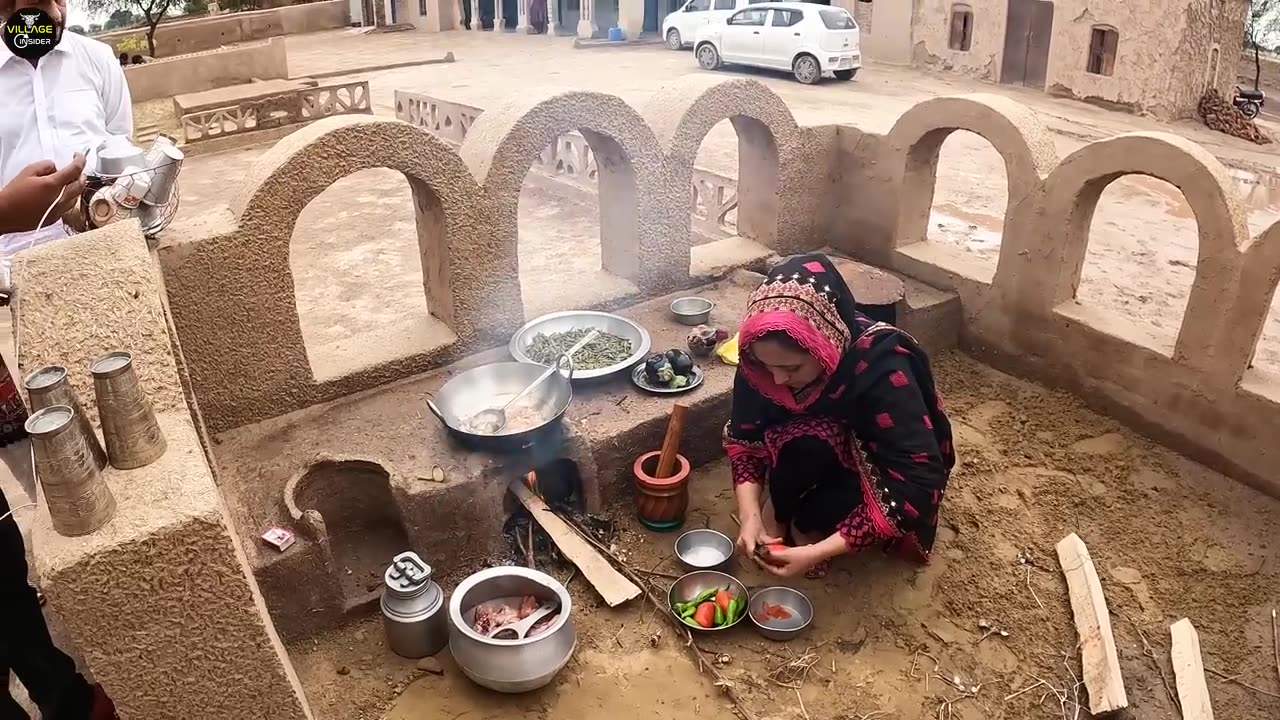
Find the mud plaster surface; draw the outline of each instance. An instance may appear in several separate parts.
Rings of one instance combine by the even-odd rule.
[[[1107,594],[1129,697],[1138,720],[1178,718],[1135,629],[1141,627],[1169,677],[1167,625],[1189,616],[1199,629],[1205,665],[1275,693],[1278,689],[1271,657],[1269,609],[1280,602],[1280,504],[1164,450],[1081,407],[1079,401],[994,372],[953,352],[936,358],[936,369],[955,424],[962,461],[945,501],[941,537],[933,563],[921,570],[874,552],[837,561],[827,581],[794,580],[815,602],[818,618],[809,636],[789,644],[792,653],[814,646],[822,659],[801,692],[810,718],[855,718],[880,709],[890,718],[935,717],[940,702],[956,693],[923,676],[934,664],[920,654],[915,678],[909,674],[917,649],[938,658],[941,673],[983,684],[977,698],[954,703],[951,716],[968,720],[1062,718],[1060,703],[1040,689],[1006,702],[1003,698],[1043,678],[1059,689],[1073,684],[1064,658],[1079,675],[1074,625],[1054,546],[1067,532],[1078,532],[1090,547]],[[429,674],[387,654],[376,620],[289,649],[319,719],[380,718],[444,717],[487,718],[635,717],[654,713],[680,720],[729,716],[724,702],[683,654],[671,629],[639,604],[608,611],[580,578],[571,583],[579,632],[578,654],[550,688],[511,699],[474,688],[442,652],[443,675]],[[789,646],[762,640],[746,628],[702,641],[706,650],[731,655],[725,670],[760,719],[801,719],[795,692],[772,685],[765,677]],[[695,473],[688,527],[709,526],[734,535],[727,466],[720,462]],[[618,543],[634,565],[679,572],[667,554],[674,537],[638,530],[628,502],[611,509],[627,528]],[[1259,718],[1280,714],[1280,701],[1210,678],[1210,691],[1218,717]],[[1032,595],[1016,555],[1025,548],[1044,569],[1031,569]],[[981,640],[979,619],[995,622],[1011,636]],[[766,577],[754,568],[733,571],[747,584],[766,583]],[[563,580],[569,569],[551,566],[548,570]],[[649,638],[661,627],[655,648]]]
[[[354,37],[338,32],[287,37],[291,66],[300,75],[365,63],[372,52],[392,63],[443,49],[455,50],[460,62],[351,76],[369,80],[376,114],[394,116],[393,91],[409,90],[480,107],[496,107],[513,91],[536,83],[614,92],[639,109],[674,75],[699,72],[690,53],[647,47],[575,52],[569,43],[544,37],[471,33],[400,33]],[[392,172],[368,171],[340,182],[309,205],[295,231],[291,261],[298,290],[304,338],[310,348],[359,335],[371,322],[421,316],[424,297],[408,186]],[[1256,234],[1280,217],[1280,178],[1257,169],[1275,168],[1277,156],[1189,123],[1166,124],[1012,88],[978,83],[964,78],[872,65],[853,82],[804,87],[785,77],[764,72],[722,73],[757,78],[779,94],[802,124],[840,123],[885,133],[900,114],[920,100],[939,95],[978,91],[1003,93],[1034,108],[1052,131],[1059,155],[1064,157],[1090,139],[1133,130],[1171,130],[1203,144],[1213,153],[1246,170],[1232,170],[1249,210],[1250,229]],[[1196,228],[1189,208],[1176,189],[1161,181],[1130,176],[1110,185],[1099,202],[1078,299],[1149,326],[1156,341],[1171,350],[1189,294],[1197,250]],[[598,207],[593,196],[574,198],[526,179],[519,207],[521,281],[528,313],[571,305],[583,298],[622,297],[633,291],[629,283],[600,272]],[[991,146],[974,134],[959,132],[943,145],[929,239],[961,246],[994,269],[1007,194],[1004,164]],[[226,202],[227,179],[240,175],[260,149],[191,158],[183,169],[184,216]],[[732,178],[737,176],[737,137],[727,120],[716,126],[700,147],[697,166]],[[1280,371],[1280,301],[1276,300],[1259,344],[1255,365]],[[377,201],[352,201],[372,194]]]
[[[134,366],[145,392],[157,413],[187,408],[171,353],[158,274],[135,221],[119,223],[97,233],[39,246],[15,259],[15,284],[18,288],[16,317],[21,319],[24,309],[41,322],[22,322],[15,328],[21,373],[10,367],[19,386],[26,374],[48,363],[66,366],[79,400],[92,420],[98,420],[89,362],[110,351],[127,350],[139,358]],[[93,308],[93,321],[61,310],[70,301],[76,308]],[[31,264],[25,259],[38,256],[45,260]]]

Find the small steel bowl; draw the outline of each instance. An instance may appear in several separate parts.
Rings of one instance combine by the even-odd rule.
[[[682,565],[691,570],[708,570],[719,569],[727,565],[734,552],[734,543],[730,538],[719,532],[709,529],[696,529],[684,533],[675,541],[675,552]]]
[[[760,634],[769,639],[781,641],[791,640],[804,632],[812,622],[814,614],[813,606],[807,597],[799,591],[788,587],[775,586],[759,590],[752,595],[749,602],[747,614]],[[786,608],[792,614],[789,619],[769,619],[764,621],[763,607],[766,602]]]
[[[746,598],[748,594],[745,586],[735,578],[727,574],[711,570],[699,570],[686,574],[675,581],[668,594],[668,606],[674,616],[674,605],[678,602],[687,602],[706,590],[714,587],[728,590],[734,597]],[[726,630],[737,624],[749,613],[749,608],[731,624],[720,627],[704,628],[681,621],[682,625],[694,631],[713,632]]]
[[[714,302],[698,297],[684,297],[671,302],[670,309],[677,321],[685,325],[694,326],[707,323],[714,306]]]

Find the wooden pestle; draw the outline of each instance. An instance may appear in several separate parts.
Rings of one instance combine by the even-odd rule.
[[[671,477],[675,472],[678,451],[688,408],[684,404],[674,403],[662,445],[655,476],[656,479],[663,479]]]

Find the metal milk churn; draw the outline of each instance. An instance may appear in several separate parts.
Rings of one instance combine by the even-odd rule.
[[[385,631],[389,647],[401,657],[417,659],[436,654],[448,643],[447,610],[444,601],[444,594],[439,585],[432,580],[432,569],[415,552],[409,551],[397,555],[384,574],[384,589],[381,602]]]

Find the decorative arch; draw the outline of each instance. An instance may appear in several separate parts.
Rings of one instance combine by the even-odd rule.
[[[1239,377],[1243,377],[1251,364],[1280,281],[1280,221],[1276,221],[1256,237],[1248,240],[1242,248],[1242,272],[1231,307],[1230,326],[1223,329],[1239,333],[1239,338],[1233,338],[1235,344],[1246,346],[1250,349],[1243,366],[1239,368]],[[1233,367],[1231,377],[1239,381]]]
[[[484,194],[458,156],[443,142],[404,122],[347,116],[321,120],[281,140],[252,167],[241,192],[230,202],[230,217],[223,211],[209,218],[208,235],[184,247],[161,251],[173,317],[188,353],[192,385],[214,431],[276,415],[423,371],[459,339],[473,344],[501,337],[519,293],[510,299],[509,283],[498,282],[514,264],[514,257],[505,257],[491,235]],[[298,214],[327,187],[350,174],[375,167],[402,171],[412,188],[428,308],[453,332],[426,348],[396,360],[354,370],[349,374],[318,381],[309,363],[301,332],[289,259],[292,236]]]
[[[518,205],[521,187],[538,154],[562,134],[578,130],[589,143],[598,168],[602,260],[605,270],[635,282],[645,292],[665,290],[677,283],[681,256],[687,276],[687,252],[669,242],[677,225],[670,199],[688,190],[674,185],[664,171],[662,156],[652,131],[635,109],[616,96],[594,91],[529,91],[496,108],[484,112],[471,127],[459,152],[491,200],[498,242],[504,254],[516,259],[518,230]],[[518,275],[518,260],[513,271]]]
[[[713,127],[727,118],[733,124],[739,140],[738,211],[738,234],[775,249],[779,244],[781,206],[787,199],[781,188],[801,188],[800,184],[783,179],[794,173],[787,160],[794,161],[799,139],[799,127],[785,102],[765,85],[753,79],[727,78],[703,74],[683,76],[659,90],[640,112],[653,131],[664,154],[668,170],[682,187],[689,187],[699,148]],[[686,228],[678,237],[690,237],[689,216],[693,210],[693,197],[687,190],[681,218]],[[802,226],[794,229],[811,239],[814,235]],[[812,215],[787,213],[787,217],[804,218]]]
[[[1031,108],[1001,96],[989,94],[970,94],[931,99],[915,105],[900,117],[886,137],[902,173],[893,245],[897,248],[926,241],[930,212],[936,187],[938,159],[943,142],[957,130],[970,131],[984,138],[998,151],[1005,163],[1008,185],[1008,196],[995,284],[999,285],[1001,275],[1023,249],[1020,242],[1023,236],[1011,221],[1019,208],[1037,193],[1044,180],[1058,163],[1058,157],[1047,129]]]
[[[1261,292],[1280,272],[1280,244],[1269,237],[1251,244],[1245,213],[1225,167],[1209,152],[1182,137],[1166,133],[1132,133],[1094,142],[1073,153],[1046,179],[1042,204],[1033,230],[1028,235],[1036,245],[1030,248],[1020,300],[1045,313],[1074,298],[1081,277],[1093,214],[1105,187],[1125,175],[1144,175],[1172,184],[1185,196],[1198,225],[1199,248],[1194,281],[1173,354],[1173,361],[1195,368],[1207,382],[1235,387],[1249,361],[1266,315],[1270,292]]]

